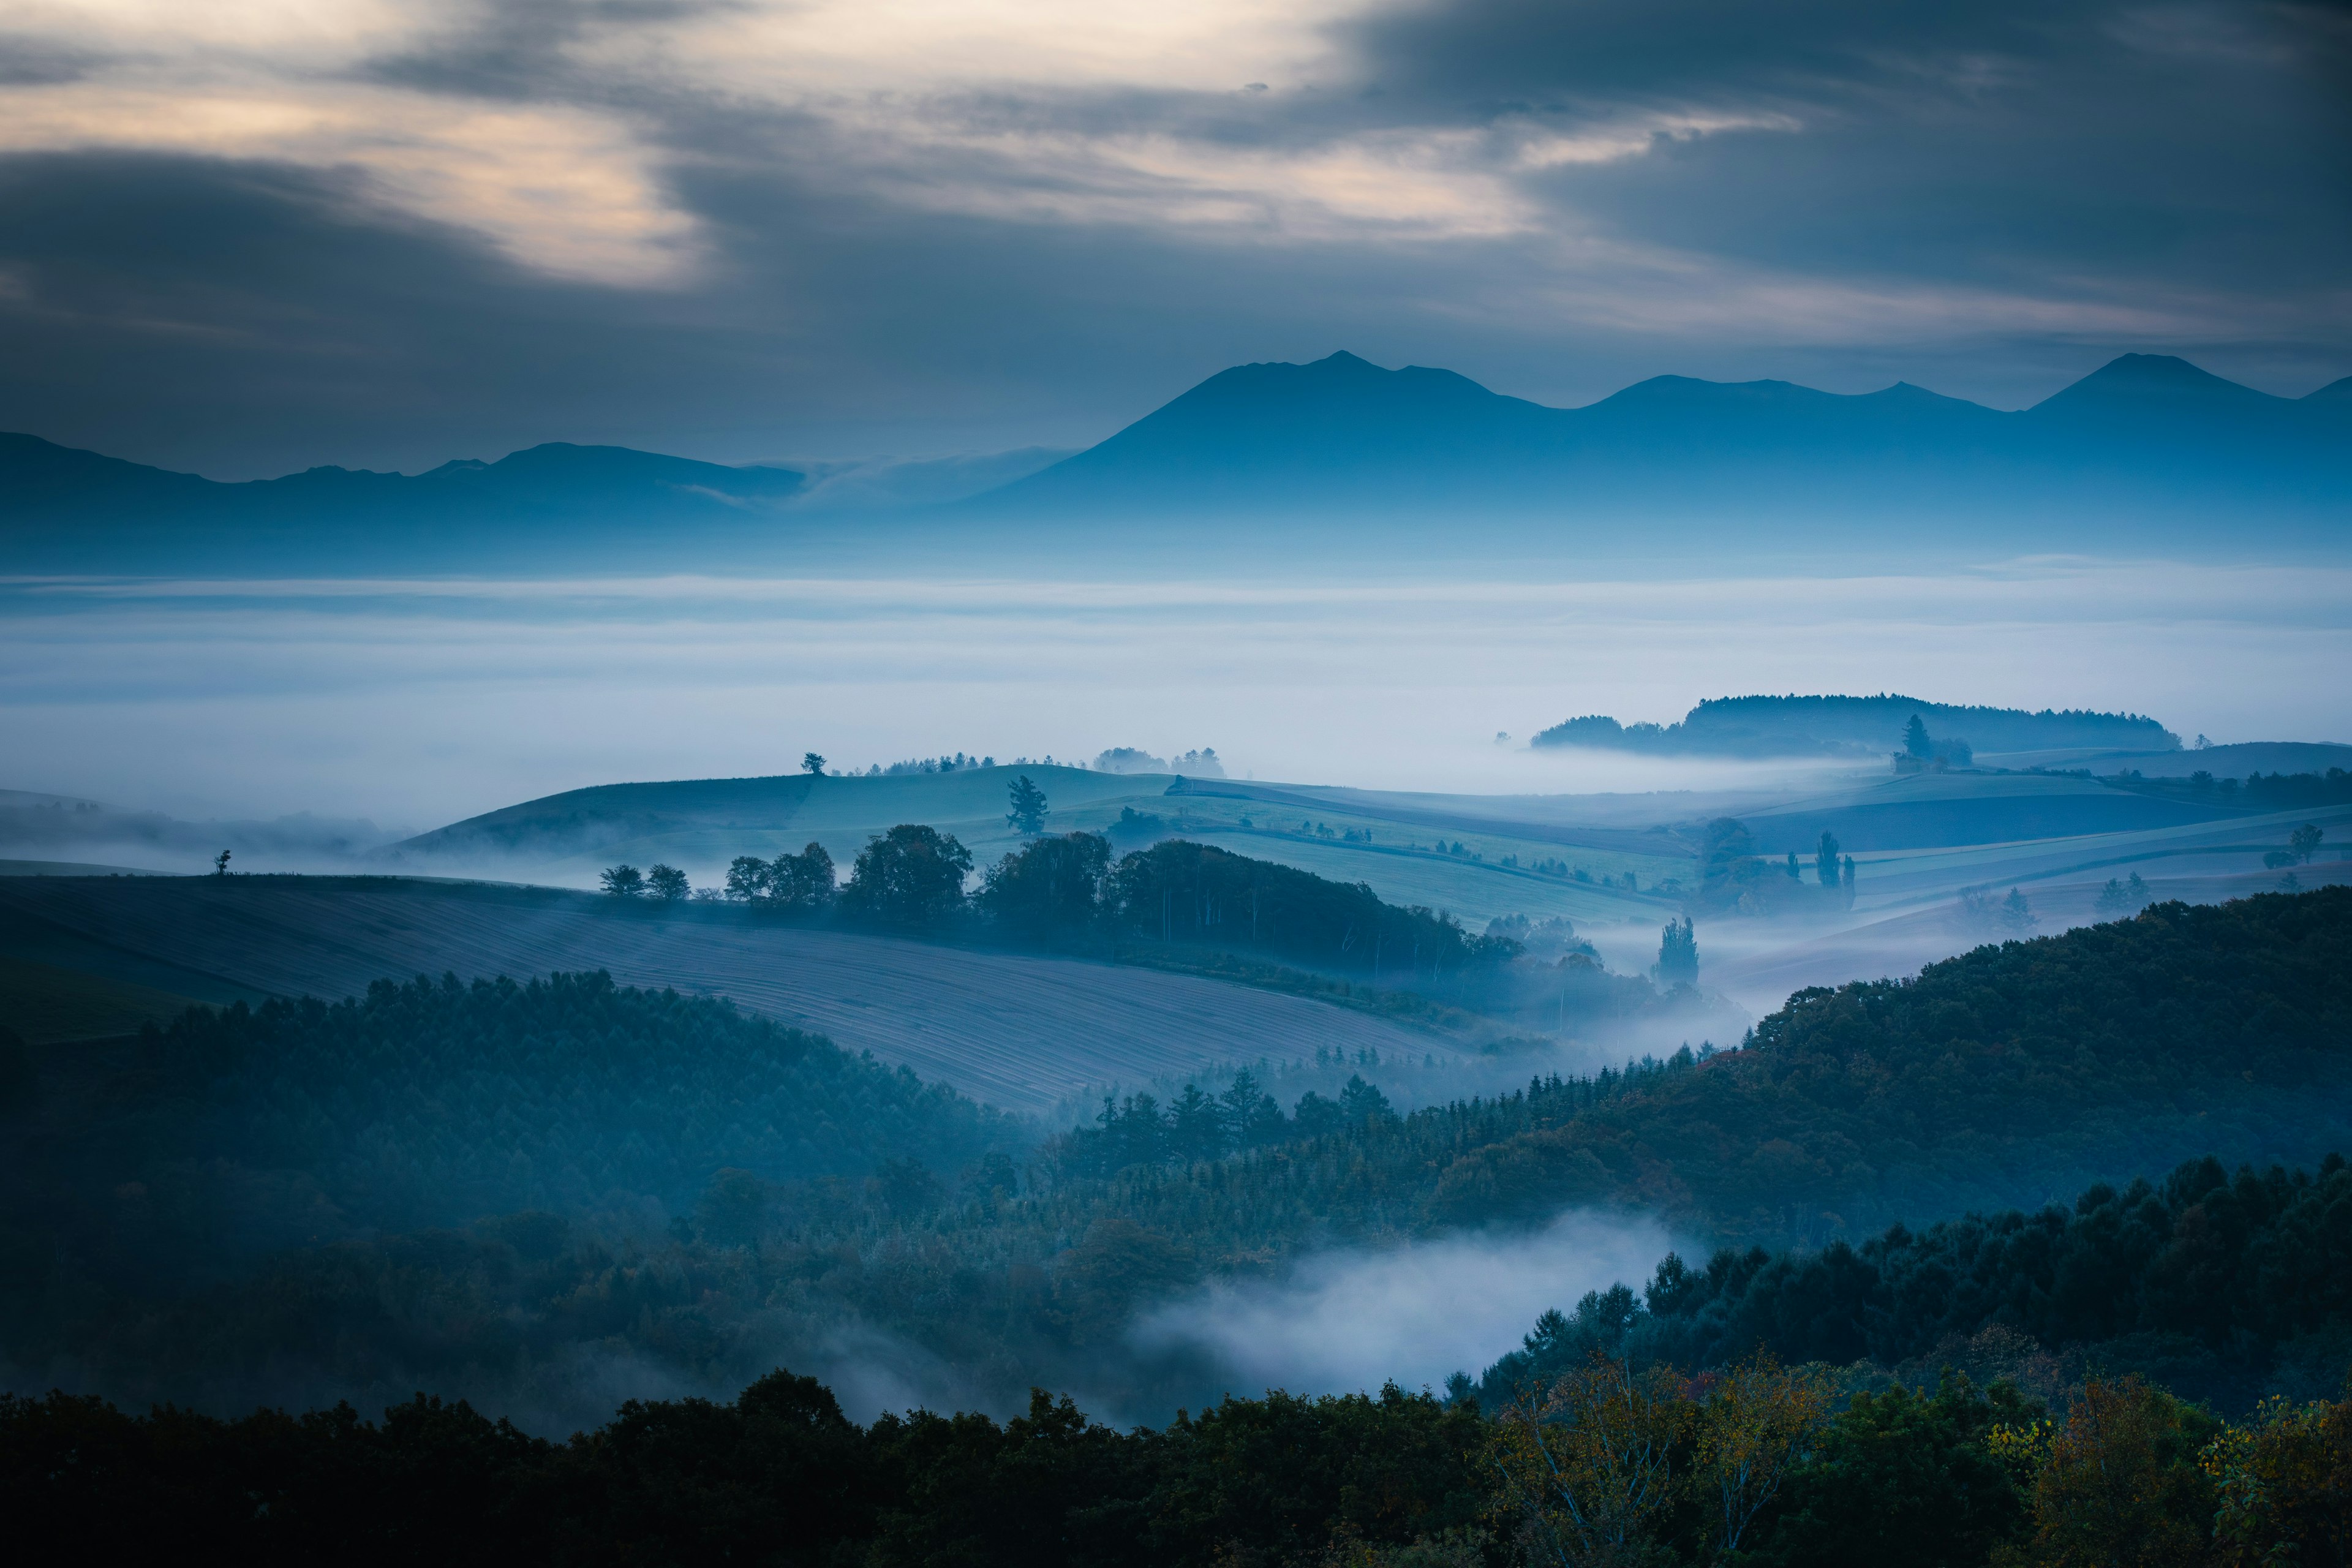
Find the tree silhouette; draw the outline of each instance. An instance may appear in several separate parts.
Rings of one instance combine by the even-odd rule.
[[[963,906],[963,879],[972,867],[970,853],[952,835],[942,835],[929,826],[902,824],[871,838],[854,864],[850,879],[840,899],[845,911],[857,918],[887,926],[914,928],[940,925]]]
[[[1696,986],[1698,973],[1698,958],[1693,921],[1685,915],[1679,921],[1670,921],[1663,927],[1661,945],[1656,969],[1659,984],[1667,987],[1681,984]]]
[[[643,873],[633,866],[623,864],[605,869],[599,877],[604,892],[616,897],[634,898],[641,896],[646,891],[646,880]]]
[[[1009,786],[1010,809],[1004,820],[1023,835],[1034,836],[1042,833],[1048,808],[1046,795],[1025,774],[1020,774]]]
[[[801,766],[804,773],[813,775],[823,775],[826,765],[826,758],[812,751],[804,753]]]
[[[688,878],[683,870],[657,862],[646,876],[646,888],[653,898],[661,902],[674,902],[687,898],[690,891]]]

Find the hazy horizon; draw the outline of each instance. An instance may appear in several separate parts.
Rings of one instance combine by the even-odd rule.
[[[1118,744],[1165,753],[1212,746],[1235,776],[1392,789],[1502,794],[1726,787],[1758,773],[1747,763],[1528,753],[1527,737],[1577,713],[1672,722],[1701,699],[1760,692],[1901,692],[1927,701],[2140,711],[2215,741],[2352,739],[2352,699],[2306,673],[2352,661],[2352,571],[2079,563],[2017,563],[1965,574],[1570,583],[1146,581],[626,579],[598,581],[14,581],[0,587],[0,717],[21,741],[0,784],[191,816],[267,817],[300,811],[423,828],[564,789],[618,781],[793,773],[808,749],[854,767],[951,752],[1084,760]]]

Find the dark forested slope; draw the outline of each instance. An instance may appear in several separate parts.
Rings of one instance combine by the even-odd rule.
[[[1639,1298],[1624,1287],[1588,1295],[1572,1313],[1549,1312],[1523,1346],[1487,1370],[1481,1390],[1491,1404],[1517,1386],[1572,1370],[1596,1351],[1694,1368],[1727,1365],[1764,1350],[1787,1362],[1914,1363],[1934,1356],[1968,1356],[1960,1343],[1994,1329],[2009,1331],[2008,1344],[2071,1352],[2075,1364],[2150,1372],[2181,1392],[2243,1409],[2269,1384],[2302,1382],[2304,1394],[2333,1392],[2352,1355],[2352,1167],[2333,1152],[2313,1171],[2241,1166],[2233,1177],[2212,1157],[2184,1163],[2160,1182],[2096,1183],[2067,1205],[1964,1215],[1916,1229],[1897,1225],[1855,1247],[1840,1240],[1814,1252],[1723,1249],[1696,1268],[1670,1253]]]
[[[1535,1210],[1589,1190],[1589,1154],[1609,1171],[1608,1191],[1700,1215],[1721,1236],[1828,1235],[1851,1226],[2070,1191],[2113,1169],[2161,1169],[2202,1152],[2234,1160],[2310,1159],[2352,1141],[2352,889],[2331,888],[2303,895],[2269,895],[2221,906],[2159,905],[2129,921],[1983,948],[1927,967],[1916,978],[1804,990],[1757,1026],[1747,1049],[1656,1080],[1655,1086],[1476,1152],[1447,1182],[1489,1179]]]
[[[126,1268],[175,1255],[465,1221],[517,1211],[671,1213],[690,1209],[717,1170],[749,1166],[776,1180],[863,1177],[895,1160],[952,1174],[988,1153],[1025,1148],[1029,1130],[943,1089],[717,1002],[616,987],[606,975],[556,975],[532,983],[379,982],[361,999],[198,1009],[125,1047],[58,1048],[39,1079],[21,1089],[5,1156],[11,1227],[37,1226],[96,1200],[109,1212],[79,1215],[65,1228],[87,1241],[112,1235]]]
[[[440,1386],[575,1413],[595,1394],[581,1368],[617,1350],[687,1386],[734,1388],[778,1360],[824,1365],[849,1331],[887,1337],[898,1362],[951,1371],[963,1397],[1002,1404],[1033,1383],[1087,1385],[1128,1410],[1172,1409],[1226,1385],[1214,1366],[1138,1352],[1127,1331],[1143,1311],[1234,1270],[1275,1274],[1314,1247],[1399,1242],[1456,1226],[1534,1224],[1570,1205],[1634,1205],[1725,1243],[1806,1244],[2069,1192],[2111,1172],[2165,1170],[2186,1157],[2307,1162],[2352,1142],[2347,979],[2352,973],[2352,889],[2208,907],[2158,906],[2127,921],[1978,951],[1901,981],[1800,993],[1748,1046],[1396,1116],[1371,1085],[1286,1110],[1253,1089],[1108,1105],[1101,1124],[1011,1159],[987,1118],[940,1093],[703,1004],[595,986],[384,988],[354,1006],[198,1017],[117,1063],[40,1073],[16,1110],[0,1350],[20,1369],[66,1365],[113,1390],[231,1396],[267,1366],[305,1389]],[[208,1226],[300,1244],[240,1275],[152,1268],[170,1235],[200,1258]],[[491,1216],[460,1231],[370,1236],[348,1217],[433,1213]],[[505,1206],[557,1208],[556,1217],[499,1217]],[[409,1046],[404,1019],[449,1043]]]

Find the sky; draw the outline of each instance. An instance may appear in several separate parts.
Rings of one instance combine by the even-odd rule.
[[[549,440],[609,441],[726,461],[963,453],[1092,443],[1226,364],[1352,351],[1381,363],[1443,364],[1512,395],[1576,405],[1653,374],[1785,378],[1850,393],[1903,379],[2009,408],[2032,403],[2122,351],[2172,352],[2272,392],[2296,395],[2352,371],[2352,5],[2106,0],[16,0],[0,18],[0,427],[229,479],[330,463],[409,470]]]

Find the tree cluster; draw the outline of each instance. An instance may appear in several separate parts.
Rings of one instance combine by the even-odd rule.
[[[1812,858],[1816,882],[1808,888],[1797,853],[1790,850],[1779,875],[1759,855],[1747,825],[1735,818],[1720,817],[1709,821],[1702,831],[1699,853],[1699,886],[1690,900],[1696,909],[1751,916],[1851,907],[1855,894],[1855,864],[1830,832],[1822,832]]]
[[[2068,1206],[1967,1215],[1916,1230],[1898,1225],[1856,1247],[1839,1240],[1815,1251],[1718,1250],[1700,1268],[1669,1253],[1640,1295],[1622,1285],[1588,1294],[1571,1312],[1549,1311],[1517,1350],[1487,1369],[1479,1385],[1490,1404],[1526,1382],[1550,1378],[1598,1353],[1642,1363],[1719,1366],[1760,1352],[1795,1363],[1912,1364],[1991,1329],[2011,1331],[2021,1343],[2090,1349],[2111,1370],[2135,1366],[2180,1391],[2230,1408],[2247,1408],[2281,1363],[2335,1365],[2322,1384],[2332,1387],[2352,1346],[2352,1167],[2332,1153],[2315,1172],[2241,1167],[2232,1177],[2210,1155],[2181,1164],[2160,1183],[2095,1184]]]
[[[984,1415],[888,1414],[861,1427],[816,1380],[776,1370],[722,1405],[698,1399],[628,1403],[608,1423],[555,1443],[422,1394],[366,1422],[347,1405],[295,1417],[271,1409],[227,1422],[174,1408],[132,1417],[92,1397],[0,1398],[0,1493],[26,1544],[89,1561],[215,1560],[256,1563],[593,1564],[737,1563],[793,1568],[908,1568],[941,1563],[1008,1568],[1212,1568],[1223,1563],[1375,1561],[1420,1541],[1482,1542],[1484,1425],[1475,1414],[1389,1386],[1375,1396],[1229,1398],[1159,1430],[1119,1431],[1037,1391],[1024,1414],[1001,1425]]]
[[[835,864],[822,845],[812,841],[797,855],[781,855],[771,862],[751,856],[736,857],[730,865],[722,896],[731,901],[784,913],[820,915],[831,910],[838,894]]]
[[[1310,1140],[1396,1118],[1386,1096],[1359,1074],[1351,1075],[1335,1100],[1307,1090],[1288,1116],[1247,1069],[1243,1069],[1222,1094],[1213,1098],[1196,1084],[1188,1084],[1164,1109],[1148,1092],[1106,1098],[1093,1126],[1074,1129],[1055,1142],[1052,1156],[1062,1177],[1106,1177],[1130,1167],[1212,1163],[1231,1154]]]

